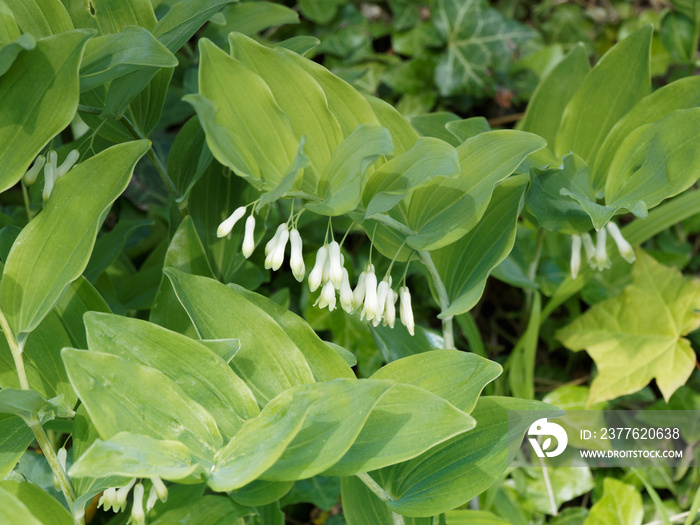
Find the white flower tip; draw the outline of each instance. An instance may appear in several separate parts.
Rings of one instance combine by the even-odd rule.
[[[242,246],[242,253],[246,259],[250,257],[254,250],[255,246],[254,231],[255,227],[255,219],[252,214],[246,219],[245,230],[245,234]]]
[[[246,211],[246,206],[241,206],[234,211],[230,216],[221,223],[217,229],[217,237],[220,238],[224,237],[230,234],[233,228],[238,221],[242,218]]]
[[[74,149],[70,151],[63,163],[57,167],[56,174],[57,178],[59,178],[66,174],[75,164],[79,158],[79,151]]]
[[[571,275],[572,279],[576,279],[578,274],[580,270],[581,262],[581,254],[582,240],[580,235],[573,235],[572,238],[571,259],[570,266]]]
[[[328,249],[326,244],[318,249],[315,263],[309,276],[308,281],[310,291],[313,292],[320,286],[323,281],[324,268],[328,254]]]
[[[349,277],[347,269],[343,267],[343,277],[342,282],[340,288],[340,298],[341,306],[347,313],[351,313],[354,309],[354,294],[350,286],[349,281]]]
[[[414,335],[414,329],[415,327],[412,309],[410,293],[407,287],[405,286],[400,288],[399,296],[400,302],[400,316],[402,322],[412,336]]]
[[[137,525],[145,525],[145,514],[143,504],[144,486],[139,482],[134,488],[133,497],[133,501],[132,510],[130,518],[130,523]]]
[[[303,258],[303,249],[302,240],[298,230],[294,228],[290,233],[290,243],[291,247],[290,264],[295,279],[299,282],[303,281],[305,274],[305,266]]]
[[[628,263],[633,263],[636,259],[636,255],[633,248],[630,244],[624,237],[618,226],[613,222],[609,222],[606,227],[613,238],[620,254]]]
[[[28,171],[24,174],[23,181],[26,186],[30,186],[35,182],[37,178],[39,173],[46,163],[46,159],[43,155],[39,155],[36,159],[34,163]]]

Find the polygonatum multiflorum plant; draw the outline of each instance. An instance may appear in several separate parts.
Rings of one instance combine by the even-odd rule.
[[[633,267],[632,282],[620,296],[601,302],[556,334],[571,350],[587,349],[600,370],[583,405],[637,392],[654,378],[666,399],[688,380],[693,350],[683,336],[698,326],[699,287],[635,247],[696,211],[696,195],[666,202],[698,180],[698,77],[676,81],[652,93],[649,72],[650,27],[640,29],[612,48],[593,69],[577,46],[543,79],[518,130],[492,130],[483,118],[445,120],[443,115],[426,115],[420,133],[394,107],[364,94],[304,55],[317,43],[303,36],[280,42],[251,37],[265,27],[266,7],[251,3],[252,31],[239,19],[225,49],[196,33],[210,21],[222,25],[220,10],[229,0],[69,0],[0,0],[0,188],[9,199],[0,238],[0,328],[0,521],[11,523],[86,523],[113,511],[120,522],[283,524],[285,502],[297,502],[305,482],[338,486],[347,524],[450,523],[469,518],[469,510],[451,511],[500,486],[526,429],[536,420],[562,414],[556,406],[535,399],[532,378],[539,323],[613,262],[612,243]],[[524,255],[529,267],[521,273],[529,321],[506,363],[506,381],[492,386],[503,370],[498,362],[456,347],[455,320],[475,351],[480,338],[469,312],[479,301],[492,271],[508,283],[519,272],[513,254]],[[621,334],[603,322],[626,296],[675,305],[668,326],[655,326],[666,338],[663,354],[641,336],[631,349],[649,356],[649,367],[619,387],[627,362],[606,352]],[[373,336],[387,365],[367,368],[352,343],[318,320],[325,315]],[[548,291],[538,284],[538,268],[548,236],[567,242],[561,261],[572,273]],[[36,459],[56,487],[39,486],[24,465]],[[535,248],[511,253],[518,233],[536,235]],[[145,182],[156,178],[168,197],[153,202]],[[156,139],[177,128],[166,162]],[[638,292],[649,279],[661,283],[655,297]],[[431,330],[431,310],[436,304],[442,331]],[[616,221],[630,212],[637,218],[621,228]],[[280,295],[262,282],[285,283]],[[552,297],[542,311],[542,294]]]

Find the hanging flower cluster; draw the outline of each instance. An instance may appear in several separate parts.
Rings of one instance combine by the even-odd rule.
[[[79,152],[76,150],[71,150],[64,161],[60,166],[57,164],[58,156],[56,151],[50,150],[47,155],[48,159],[42,155],[38,156],[33,164],[23,177],[25,186],[31,186],[36,180],[41,169],[44,168],[44,186],[42,194],[43,203],[47,201],[53,189],[55,182],[69,171],[75,165],[79,158]]]
[[[130,525],[145,525],[145,516],[154,506],[158,499],[163,502],[167,501],[168,493],[167,488],[160,477],[155,476],[150,478],[152,483],[148,498],[146,502],[145,509],[143,504],[144,488],[142,482],[136,483],[137,479],[133,479],[126,484],[120,487],[111,487],[105,490],[99,500],[98,507],[102,506],[105,511],[112,509],[115,513],[122,512],[126,507],[127,497],[133,486],[133,501],[131,514],[128,523]]]
[[[607,234],[609,233],[613,239],[621,256],[629,263],[634,262],[635,258],[634,250],[630,244],[624,237],[619,228],[615,223],[611,221],[606,226],[596,233],[596,240],[595,245],[590,234],[587,233],[572,235],[572,247],[570,267],[572,280],[576,278],[580,270],[581,264],[581,247],[584,250],[587,264],[593,269],[599,271],[609,268],[611,263],[606,250]]]
[[[389,274],[391,267],[382,281],[378,283],[374,266],[370,262],[360,275],[354,291],[350,284],[348,271],[344,266],[344,258],[341,252],[341,244],[334,240],[326,243],[318,249],[314,265],[308,276],[308,283],[311,293],[321,288],[321,292],[313,305],[322,308],[327,308],[331,311],[335,310],[339,302],[342,309],[348,313],[360,312],[361,319],[372,322],[373,326],[381,324],[394,328],[396,317],[396,304],[399,300],[400,318],[412,336],[416,330],[412,311],[410,292],[406,286],[401,286],[398,292],[392,289],[392,280]],[[302,211],[295,217],[293,213],[288,221],[279,225],[273,236],[265,246],[265,268],[277,271],[284,263],[286,247],[289,241],[291,249],[289,263],[296,281],[303,282],[306,272],[303,257],[301,236],[295,226]],[[253,203],[253,210],[246,221],[242,252],[247,259],[253,253],[255,245],[254,234],[255,221],[254,217],[255,203]],[[241,206],[219,225],[216,235],[221,238],[229,235],[238,221],[246,214],[247,206]]]

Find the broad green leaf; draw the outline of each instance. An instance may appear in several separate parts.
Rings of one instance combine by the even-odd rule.
[[[187,273],[210,277],[214,276],[206,256],[205,250],[194,226],[192,218],[188,216],[180,224],[171,241],[165,256],[163,267],[172,267]],[[166,276],[162,275],[161,280],[150,315],[149,320],[166,328],[190,336],[196,336],[196,332],[186,312],[178,300],[170,282]]]
[[[348,525],[395,525],[391,510],[375,495],[369,490],[359,478],[353,476],[341,478],[341,483],[343,514]],[[432,525],[432,518],[413,518],[403,517],[404,525]]]
[[[326,342],[322,341],[308,323],[301,317],[264,296],[250,291],[241,286],[230,284],[229,286],[243,298],[266,312],[287,334],[303,354],[316,381],[323,382],[338,378],[354,378],[355,376],[351,369],[337,352],[330,348]]]
[[[114,146],[79,164],[57,181],[50,198],[42,212],[25,227],[13,246],[7,260],[0,288],[0,301],[10,324],[17,334],[26,334],[32,331],[53,307],[69,284],[80,276],[87,264],[104,213],[127,186],[135,163],[148,149],[148,141],[136,141]],[[25,261],[34,261],[29,268]],[[96,172],[101,173],[100,177],[91,176]]]
[[[507,17],[480,0],[438,0],[434,14],[435,24],[441,36],[447,43],[447,51],[440,60],[435,72],[435,82],[442,96],[469,94],[480,96],[491,93],[493,89],[491,76],[493,70],[502,71],[507,69],[512,56],[518,47],[534,37],[533,30]]]
[[[334,150],[331,158],[320,177],[316,191],[322,201],[306,203],[306,208],[315,213],[332,216],[342,215],[355,209],[361,199],[363,180],[366,171],[380,156],[390,154],[393,149],[392,139],[388,130],[381,126],[374,124],[361,124]]]
[[[49,421],[57,417],[71,417],[75,414],[72,410],[63,408],[62,397],[55,398],[51,400],[47,400],[34,390],[4,388],[0,390],[0,413],[16,415],[21,417],[26,421],[38,421],[42,423]]]
[[[297,12],[285,5],[268,2],[244,2],[227,6],[222,12],[226,22],[221,26],[210,24],[205,31],[204,36],[213,40],[223,48],[227,44],[226,40],[229,34],[233,32],[241,33],[248,36],[253,36],[264,30],[274,26],[299,23],[299,16]]]
[[[644,514],[641,496],[637,488],[613,478],[605,478],[603,482],[603,496],[591,507],[589,515],[583,525],[617,525],[623,520],[626,525],[641,525]]]
[[[90,446],[70,468],[69,473],[71,477],[103,477],[117,475],[128,477],[147,477],[158,476],[165,479],[174,480],[186,478],[197,469],[197,461],[190,450],[181,442],[155,439],[149,436],[126,432],[122,432],[105,441],[98,439]]]
[[[27,506],[13,494],[0,485],[0,520],[4,523],[20,523],[24,525],[45,525],[35,517]],[[66,524],[70,524],[69,520]]]
[[[696,0],[672,0],[671,3],[678,11],[684,15],[697,23],[700,23],[700,3]]]
[[[257,206],[261,207],[273,203],[283,197],[289,191],[293,189],[295,182],[302,173],[306,173],[306,168],[310,168],[310,159],[304,153],[304,149],[306,144],[305,135],[301,137],[297,153],[295,157],[281,181],[276,187],[262,194]]]
[[[190,338],[145,321],[109,314],[88,313],[84,318],[88,336],[88,349],[113,354],[159,370],[177,384],[187,396],[198,403],[213,416],[224,435],[231,437],[238,431],[245,420],[258,414],[259,410],[253,394],[247,386],[217,354]]]
[[[17,503],[22,504],[31,510],[31,514],[22,519],[11,519],[7,520],[2,518],[3,510],[0,510],[0,523],[29,525],[34,523],[29,516],[37,520],[41,525],[70,525],[74,523],[70,514],[62,504],[48,493],[33,483],[26,481],[5,480],[0,483],[0,509],[7,507],[6,512],[17,508]]]
[[[200,405],[187,396],[177,384],[160,371],[113,355],[100,352],[78,350],[66,348],[61,353],[70,379],[81,400],[85,404],[90,417],[103,440],[107,440],[121,432],[141,434],[157,439],[180,441],[199,457],[210,461],[215,451],[221,447],[222,439],[213,417]]]
[[[436,446],[412,460],[392,466],[376,474],[376,478],[393,499],[386,504],[393,510],[407,516],[432,516],[464,504],[491,486],[506,469],[527,428],[537,419],[562,415],[561,411],[540,402],[493,396],[480,398],[472,414],[478,423],[474,429]]]
[[[451,133],[457,137],[460,143],[481,133],[492,131],[487,119],[483,117],[472,117],[470,118],[447,122],[444,127]]]
[[[21,417],[5,414],[0,414],[0,479],[4,479],[13,469],[28,447],[34,440],[34,435],[32,431]]]
[[[639,127],[624,140],[613,159],[605,187],[605,202],[610,206],[621,206],[631,202],[644,201],[649,208],[654,207],[666,198],[674,196],[692,186],[700,177],[700,149],[693,137],[694,132],[700,125],[700,108],[673,111],[665,118],[657,122]]]
[[[277,502],[288,493],[294,484],[294,482],[279,482],[260,480],[256,480],[241,488],[229,493],[232,499],[240,504],[248,506],[259,506],[266,505]]]
[[[153,34],[163,45],[173,53],[177,52],[182,46],[190,40],[201,27],[226,5],[236,0],[181,0],[172,6],[153,28]]]
[[[28,337],[24,346],[23,357],[25,368],[30,386],[48,400],[62,395],[63,408],[72,409],[75,405],[78,398],[68,380],[60,355],[61,348],[68,346],[87,347],[82,315],[89,310],[108,311],[107,306],[97,292],[82,276],[81,277],[69,285],[54,308]],[[0,342],[0,388],[21,388],[10,350],[4,338]]]
[[[238,338],[241,342],[241,348],[229,365],[248,385],[255,395],[259,405],[263,406],[278,394],[292,387],[314,382],[314,377],[302,353],[287,334],[265,310],[246,300],[232,289],[216,281],[203,277],[185,274],[169,267],[165,271],[171,282],[178,298],[190,317],[200,337],[207,339]],[[250,326],[255,326],[256,330],[250,330]]]
[[[178,64],[176,57],[148,31],[138,26],[128,26],[120,33],[100,36],[88,42],[80,69],[80,91],[87,91],[117,78],[139,70],[143,68],[172,68]]]
[[[640,100],[612,129],[601,146],[592,173],[592,183],[597,193],[603,190],[611,165],[616,154],[627,137],[636,129],[647,124],[659,121],[677,109],[687,109],[700,106],[700,76],[692,76],[673,82],[662,87]]]
[[[89,261],[84,271],[85,278],[94,283],[97,279],[117,258],[121,253],[129,237],[140,228],[151,226],[155,223],[149,219],[124,219],[117,222],[113,229],[108,232],[102,234],[96,241]]]
[[[96,22],[101,34],[112,34],[122,32],[127,26],[136,25],[143,27],[150,31],[156,24],[156,17],[150,0],[90,0],[91,9],[85,9],[85,4],[83,0],[78,0],[82,2],[82,7],[91,14],[91,16]]]
[[[683,336],[700,326],[700,317],[696,311],[700,304],[700,280],[685,280],[678,270],[661,265],[643,251],[638,250],[637,259],[632,270],[632,283],[618,296],[596,304],[585,313],[557,333],[557,337],[570,349],[576,351],[586,349],[596,363],[598,374],[593,381],[588,401],[589,405],[639,391],[654,378],[666,401],[684,384],[694,369],[695,355],[690,343]]]
[[[459,116],[449,112],[442,112],[438,111],[436,112],[415,116],[410,119],[411,125],[418,131],[421,136],[438,138],[450,144],[455,147],[459,146],[463,141],[459,140],[455,135],[447,130],[446,125],[450,122],[460,120]]]
[[[289,50],[302,57],[320,44],[320,40],[314,37],[309,36],[299,35],[274,44],[274,47],[283,48]]]
[[[445,513],[446,525],[508,525],[509,522],[504,519],[497,516],[490,512],[475,510],[453,510]]]
[[[18,24],[25,33],[29,33],[37,39],[47,37],[72,30],[74,27],[63,3],[59,0],[3,0],[7,7],[11,9]]]
[[[677,12],[667,12],[663,18],[660,33],[660,38],[664,46],[674,60],[681,64],[693,63],[694,55],[693,49],[694,45],[695,31],[693,20],[682,14]]]
[[[310,159],[311,169],[304,172],[304,187],[315,189],[322,174],[334,155],[334,151],[343,140],[343,133],[337,120],[328,107],[325,95],[321,87],[304,69],[281,50],[268,48],[239,33],[232,33],[229,37],[230,48],[232,57],[240,61],[266,83],[279,107],[288,116],[297,137],[305,136],[304,154]]]
[[[36,46],[36,41],[29,32],[22,35],[18,35],[16,39],[5,44],[0,44],[0,76],[4,75],[10,68],[13,63],[22,51],[34,49]],[[0,23],[3,21],[0,17]]]
[[[555,514],[555,509],[559,509],[562,504],[590,492],[596,486],[591,471],[582,459],[573,459],[570,464],[558,465],[553,469],[545,460],[544,467],[550,467],[547,471],[548,479],[544,477],[544,468],[535,461],[534,468],[525,473],[527,477],[525,483],[525,497],[531,502],[537,511],[551,516]],[[553,499],[554,505],[550,499],[550,490]]]
[[[340,479],[336,477],[317,476],[308,479],[296,481],[280,502],[282,507],[290,504],[308,502],[325,511],[330,511],[334,505],[338,503],[340,496]]]
[[[169,510],[150,523],[150,525],[170,525],[175,523],[185,525],[243,525],[243,517],[255,513],[254,509],[239,505],[226,496],[206,495],[193,502],[189,502],[182,506]]]
[[[14,15],[11,9],[2,1],[0,1],[0,46],[4,46],[20,38],[21,32]],[[29,41],[35,42],[35,38],[28,34]],[[26,43],[27,39],[24,40]]]
[[[592,70],[588,72],[566,106],[556,138],[555,149],[556,156],[562,156],[572,151],[583,158],[589,165],[593,165],[601,145],[612,128],[636,103],[651,92],[650,67],[650,48],[652,32],[652,25],[647,25],[633,33],[606,53]]]
[[[299,5],[301,11],[304,17],[318,24],[322,25],[328,23],[334,17],[339,6],[345,5],[344,4],[343,0],[300,0]]]
[[[387,379],[416,386],[429,391],[443,398],[462,411],[469,413],[473,410],[485,385],[497,378],[502,372],[501,366],[494,362],[481,357],[475,354],[453,350],[434,350],[407,357],[391,362],[372,375],[371,379]]]
[[[450,177],[459,173],[459,164],[456,150],[446,142],[432,138],[419,138],[410,150],[401,155],[395,157],[382,165],[367,177],[363,190],[363,200],[366,210],[365,215],[366,219],[374,214],[388,211],[401,201],[412,190],[436,176]]]
[[[389,130],[394,148],[393,155],[399,155],[410,150],[418,139],[419,135],[404,116],[399,113],[392,105],[376,97],[369,95],[365,95],[380,124],[384,127]]]
[[[67,32],[38,41],[35,48],[21,53],[9,69],[0,79],[0,163],[3,167],[0,183],[0,192],[12,187],[23,175],[50,139],[71,123],[77,107],[78,101],[78,69],[84,46],[91,35],[89,31],[78,30]],[[21,6],[25,0],[15,0]],[[60,6],[60,0],[53,0]]]
[[[526,112],[519,129],[537,134],[542,137],[548,142],[549,148],[553,150],[557,134],[565,108],[574,94],[579,88],[590,68],[585,48],[582,44],[577,44],[551,71],[539,84],[528,104]]]
[[[474,419],[448,402],[443,398],[427,389],[397,381],[379,400],[361,432],[353,444],[341,460],[325,472],[329,475],[348,475],[377,469],[416,457],[432,447],[473,428],[475,424]],[[427,380],[422,385],[434,387],[434,382]],[[393,373],[390,377],[394,381]]]
[[[527,182],[527,177],[519,176],[508,179],[495,188],[492,198],[481,219],[472,230],[456,242],[433,252],[432,257],[438,272],[447,290],[450,301],[449,307],[440,313],[441,317],[461,314],[472,309],[482,296],[488,277],[493,270],[510,252],[514,244],[519,213],[521,208],[522,198]]]
[[[215,158],[259,189],[271,189],[278,185],[297,152],[299,140],[288,116],[281,110],[268,86],[262,78],[240,61],[230,57],[205,38],[199,44],[201,63],[199,70],[199,84],[200,94],[186,96],[185,100],[192,104],[196,111],[207,137],[208,146]]]
[[[181,196],[182,201],[186,203],[194,185],[199,180],[211,163],[213,157],[206,144],[206,136],[196,116],[192,117],[180,129],[173,142],[167,161],[167,170]]]
[[[402,324],[396,323],[395,328],[379,325],[376,327],[370,326],[370,330],[377,347],[380,351],[385,362],[389,363],[393,361],[432,350],[440,349],[444,348],[444,338],[433,331],[426,329],[421,326],[416,326],[413,337]]]
[[[514,171],[527,155],[545,146],[544,140],[533,134],[509,130],[480,133],[457,148],[461,171],[457,178],[436,178],[412,193],[407,214],[408,226],[416,233],[407,237],[407,244],[417,250],[435,250],[456,241],[472,229],[485,213],[495,186]]]

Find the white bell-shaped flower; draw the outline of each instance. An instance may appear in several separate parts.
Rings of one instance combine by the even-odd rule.
[[[377,281],[376,276],[373,271],[368,271],[365,280],[365,290],[364,305],[361,314],[361,319],[366,319],[369,321],[373,320],[376,316],[380,315],[380,307],[377,300]]]
[[[252,214],[246,219],[245,228],[245,232],[244,239],[242,245],[242,253],[246,259],[250,257],[254,250],[255,246],[255,240],[254,236],[255,226],[255,219]]]
[[[40,171],[44,166],[46,162],[46,158],[42,155],[41,155],[36,158],[34,163],[28,171],[24,174],[23,181],[26,186],[31,186],[36,180]]]
[[[368,271],[367,269],[362,271],[358,279],[358,282],[353,292],[353,301],[355,310],[359,309],[363,305],[365,294],[366,289],[365,282]]]
[[[353,291],[350,286],[348,272],[346,268],[341,269],[343,273],[343,277],[339,292],[340,298],[340,302],[341,306],[347,313],[351,313],[354,309],[354,296]]]
[[[373,322],[373,326],[377,326],[382,321],[385,310],[386,300],[390,290],[391,278],[387,279],[383,279],[379,284],[377,288],[377,296],[378,312],[375,316]]]
[[[329,251],[329,258],[328,262],[329,266],[329,271],[328,278],[333,284],[336,290],[340,289],[343,277],[340,248],[337,241],[332,241],[329,245],[328,249]]]
[[[592,266],[592,261],[595,256],[596,250],[594,243],[590,234],[586,232],[581,235],[582,242],[584,249],[587,263]]]
[[[49,198],[54,186],[55,180],[55,171],[56,169],[53,163],[47,162],[44,168],[44,186],[42,194],[42,199],[45,203]]]
[[[299,282],[303,281],[305,274],[305,266],[303,258],[302,244],[302,240],[298,230],[295,228],[290,231],[290,245],[291,247],[290,264],[295,279]]]
[[[287,226],[286,223],[281,223],[278,227],[275,233],[271,239],[266,243],[265,249],[265,253],[266,257],[270,255],[276,248],[279,241],[282,235],[282,232],[287,230]]]
[[[123,486],[117,489],[116,494],[116,504],[113,508],[115,513],[123,511],[126,507],[126,503],[127,497],[131,489],[134,485],[136,481],[135,477],[130,482]]]
[[[284,229],[280,233],[279,237],[273,251],[270,252],[266,258],[265,265],[266,270],[270,268],[274,271],[278,271],[284,261],[284,255],[289,236],[289,232],[284,223]]]
[[[149,492],[149,496],[146,505],[146,512],[148,513],[154,507],[157,500],[159,500],[162,502],[166,502],[168,497],[168,490],[163,482],[160,477],[155,476],[151,478],[152,484],[151,488]]]
[[[128,524],[131,525],[145,525],[145,514],[143,504],[144,487],[140,482],[134,487],[133,496],[133,503],[130,518]]]
[[[596,270],[601,271],[610,267],[610,262],[607,255],[606,246],[607,234],[604,228],[597,232],[595,255],[591,261],[589,262],[592,268]]]
[[[61,165],[57,167],[56,172],[56,178],[58,179],[64,175],[75,165],[79,158],[79,151],[74,149],[69,152],[64,161]]]
[[[98,509],[101,505],[105,511],[110,511],[113,507],[117,513],[117,500],[116,496],[117,488],[115,487],[110,487],[103,491],[103,493],[98,502]]]
[[[636,257],[634,250],[628,241],[623,236],[617,224],[611,221],[607,225],[607,229],[616,244],[617,247],[620,254],[628,263],[632,263],[635,261]]]
[[[328,256],[328,250],[327,245],[323,245],[318,249],[315,263],[309,275],[308,281],[310,290],[313,293],[322,283],[323,272]]]
[[[580,270],[581,262],[581,253],[582,241],[581,236],[576,234],[572,236],[572,242],[571,255],[570,268],[572,280],[576,278]]]
[[[232,214],[219,225],[217,229],[217,237],[220,238],[224,237],[230,234],[233,228],[238,221],[244,216],[246,211],[246,207],[242,206],[235,210]]]
[[[329,311],[333,311],[336,306],[336,291],[331,281],[327,281],[324,285],[319,296],[313,306],[317,306],[322,309],[328,307]]]
[[[398,299],[398,293],[391,289],[390,289],[387,295],[385,304],[383,322],[383,326],[389,326],[393,329],[395,325],[396,313],[395,304]]]
[[[400,315],[401,321],[406,327],[411,335],[413,336],[415,327],[411,303],[410,293],[407,287],[405,286],[400,288],[399,296],[400,302]]]

